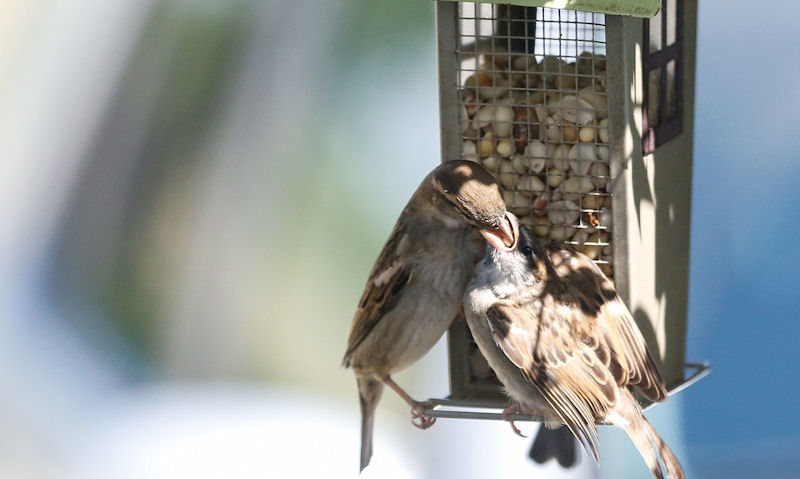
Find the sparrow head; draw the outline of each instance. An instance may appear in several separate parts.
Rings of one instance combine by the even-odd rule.
[[[513,215],[509,218],[499,184],[493,176],[481,164],[464,160],[453,160],[442,164],[431,173],[431,182],[435,192],[434,197],[444,204],[442,210],[465,221],[481,230],[481,234],[496,247],[509,248],[514,246],[518,232],[518,223]]]
[[[534,280],[536,276],[541,276],[548,260],[547,253],[544,247],[526,226],[518,226],[517,241],[510,247],[498,247],[490,242],[493,248],[488,248],[487,259],[494,269],[504,276],[513,279],[513,283],[527,284]],[[506,213],[518,224],[516,217],[510,213]]]

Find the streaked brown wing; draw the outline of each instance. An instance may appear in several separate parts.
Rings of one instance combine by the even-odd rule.
[[[562,279],[584,314],[596,317],[596,327],[599,331],[591,336],[599,341],[591,343],[601,360],[610,368],[619,386],[635,385],[651,400],[662,401],[667,398],[666,387],[656,364],[646,347],[646,343],[631,314],[617,294],[611,282],[589,258],[582,254],[563,248],[551,249],[550,256],[557,274]]]
[[[349,367],[350,358],[353,352],[365,339],[387,312],[392,310],[401,296],[405,286],[411,281],[411,272],[408,264],[399,257],[398,250],[404,246],[405,230],[400,226],[402,222],[398,221],[373,267],[355,313],[343,361],[344,365]]]
[[[500,303],[492,307],[487,313],[495,340],[506,355],[542,393],[545,398],[576,437],[580,439],[591,453],[598,459],[596,419],[613,407],[617,398],[617,387],[611,373],[578,330],[592,331],[581,324],[581,311],[572,304],[557,300],[551,295],[546,293],[528,303],[517,305]]]

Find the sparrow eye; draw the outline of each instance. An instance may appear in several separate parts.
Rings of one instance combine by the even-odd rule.
[[[533,252],[531,248],[530,247],[526,245],[527,246],[522,246],[520,249],[520,251],[523,255],[527,257],[531,257],[533,256]]]

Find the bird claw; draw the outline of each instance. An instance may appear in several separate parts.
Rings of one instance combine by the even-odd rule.
[[[425,410],[434,408],[434,404],[429,401],[424,402],[415,402],[411,409],[411,421],[417,428],[425,430],[431,427],[435,422],[437,418],[425,415]]]
[[[521,407],[517,404],[512,404],[512,405],[504,409],[501,416],[503,420],[508,422],[515,434],[526,439],[528,437],[522,433],[520,429],[516,427],[514,419],[509,416],[516,414],[521,414]]]

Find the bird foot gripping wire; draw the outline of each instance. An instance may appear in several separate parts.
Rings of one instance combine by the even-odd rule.
[[[436,406],[433,402],[429,401],[420,402],[415,400],[387,375],[380,380],[395,391],[411,408],[411,422],[417,427],[424,430],[429,428],[435,423],[436,418],[425,414],[425,411],[431,409]]]
[[[414,401],[411,408],[411,422],[418,428],[424,430],[429,428],[436,422],[436,418],[425,414],[425,411],[431,409],[435,406],[432,401],[418,402]]]
[[[522,433],[520,429],[516,427],[514,420],[512,416],[522,414],[521,408],[519,404],[515,403],[503,409],[502,416],[502,420],[508,421],[514,433],[521,437],[528,437]]]

